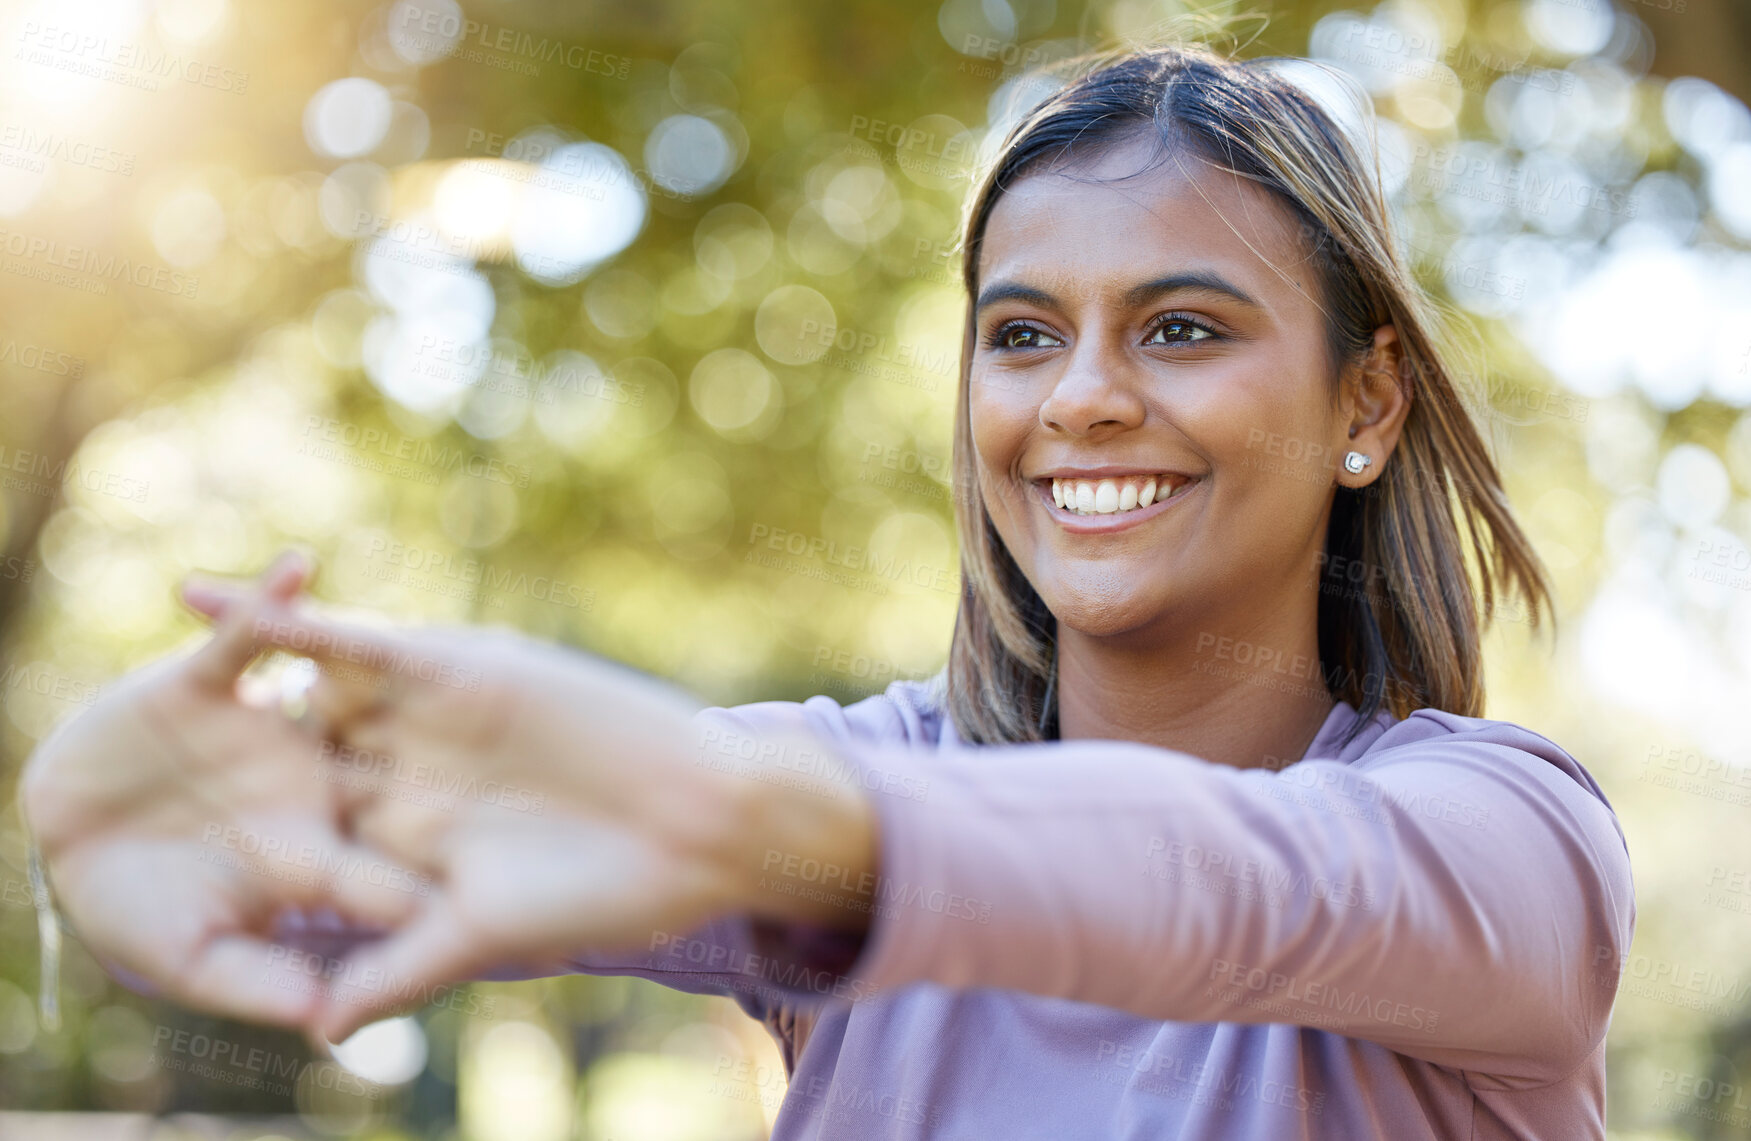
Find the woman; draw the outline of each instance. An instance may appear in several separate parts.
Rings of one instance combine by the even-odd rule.
[[[1519,726],[1483,720],[1478,628],[1504,591],[1548,606],[1542,573],[1453,389],[1429,309],[1404,267],[1371,163],[1322,108],[1270,66],[1175,47],[1101,60],[1014,127],[970,207],[963,246],[970,303],[953,462],[978,499],[960,518],[964,590],[947,670],[845,708],[827,697],[707,709],[623,668],[498,632],[382,632],[321,617],[295,602],[305,571],[279,565],[256,592],[193,583],[185,597],[220,623],[209,647],[104,702],[44,745],[26,777],[25,804],[69,913],[97,953],[189,1002],[338,1033],[487,970],[620,972],[732,995],[778,1036],[791,1077],[776,1137],[1603,1138],[1604,1036],[1635,913],[1626,843],[1599,785],[1562,749]],[[230,697],[228,680],[267,644],[310,655],[325,666],[299,730]],[[499,790],[448,813],[335,780],[363,757],[411,759]],[[342,874],[314,886],[275,876],[272,856],[296,844],[396,863],[431,891],[386,890],[385,877]],[[165,744],[124,795],[102,789],[99,775],[137,723]],[[139,852],[200,923],[135,910]],[[314,989],[263,982],[322,935],[338,939]],[[212,837],[260,835],[250,866],[215,871]],[[351,923],[286,925],[319,905]]]

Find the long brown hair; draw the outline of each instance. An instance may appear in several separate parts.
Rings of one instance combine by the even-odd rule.
[[[1165,150],[1191,154],[1273,193],[1295,216],[1321,282],[1334,398],[1343,365],[1360,358],[1380,324],[1395,325],[1401,348],[1400,382],[1412,402],[1397,446],[1372,485],[1359,491],[1337,485],[1321,566],[1317,625],[1323,683],[1361,713],[1352,733],[1383,707],[1400,719],[1421,706],[1477,717],[1483,708],[1480,632],[1504,594],[1522,597],[1533,625],[1550,609],[1549,585],[1535,551],[1511,515],[1496,467],[1457,390],[1443,312],[1411,275],[1396,240],[1378,169],[1319,102],[1276,70],[1278,60],[1225,58],[1203,47],[1178,45],[1082,57],[1054,69],[1064,84],[1012,127],[967,204],[961,243],[968,300],[952,458],[958,502],[962,595],[941,695],[962,739],[978,743],[1014,743],[1056,738],[1055,620],[1000,540],[977,484],[968,403],[981,246],[990,213],[1005,190],[1044,164],[1064,165],[1152,130]],[[1366,587],[1329,569],[1363,567]]]

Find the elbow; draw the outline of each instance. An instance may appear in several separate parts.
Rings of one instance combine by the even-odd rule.
[[[1556,960],[1553,993],[1560,996],[1554,1011],[1546,1005],[1546,1063],[1554,1076],[1570,1073],[1596,1054],[1607,1033],[1620,982],[1631,957],[1635,912],[1627,855],[1620,838],[1612,836],[1616,854],[1591,861],[1577,893],[1579,923],[1571,929],[1586,933],[1577,947],[1573,938],[1555,940],[1551,953]]]

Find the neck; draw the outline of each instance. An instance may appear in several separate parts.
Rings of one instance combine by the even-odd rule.
[[[1098,738],[1139,741],[1238,768],[1279,767],[1299,761],[1336,703],[1325,687],[1318,658],[1317,595],[1293,601],[1282,613],[1240,621],[1179,621],[1169,633],[1134,631],[1120,636],[1091,636],[1058,623],[1057,697],[1060,739]]]

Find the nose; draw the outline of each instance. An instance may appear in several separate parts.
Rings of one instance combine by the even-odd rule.
[[[1123,353],[1103,345],[1099,337],[1079,338],[1064,359],[1063,369],[1039,409],[1039,421],[1043,427],[1073,436],[1095,436],[1142,424],[1146,407]]]

